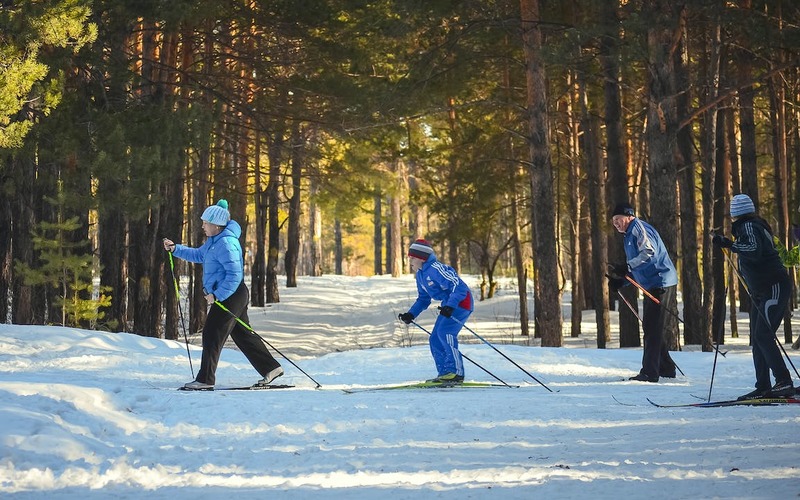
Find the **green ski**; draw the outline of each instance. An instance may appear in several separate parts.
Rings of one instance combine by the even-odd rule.
[[[380,386],[346,389],[341,389],[346,393],[372,392],[377,391],[408,390],[427,389],[443,389],[447,390],[456,389],[485,388],[495,388],[499,387],[516,388],[520,386],[505,385],[493,383],[475,382],[449,383],[445,382],[420,382],[416,383],[404,384],[398,385]]]

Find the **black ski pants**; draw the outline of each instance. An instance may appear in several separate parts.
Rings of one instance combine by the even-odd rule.
[[[676,366],[669,353],[664,337],[667,316],[668,314],[664,309],[672,303],[675,297],[676,285],[667,287],[653,288],[647,291],[660,301],[660,305],[648,297],[643,297],[643,315],[642,319],[643,337],[643,355],[641,372],[651,379],[656,380],[661,376],[675,376]]]
[[[768,289],[763,291],[756,292],[751,290],[752,303],[749,314],[752,351],[756,377],[756,389],[767,390],[772,387],[770,376],[770,370],[776,382],[791,381],[791,376],[784,361],[776,339],[776,333],[786,311],[792,288],[791,280],[787,275]]]
[[[215,385],[215,373],[223,346],[229,336],[262,377],[270,371],[280,366],[271,354],[260,337],[240,324],[236,319],[214,303],[210,309],[202,333],[202,353],[201,364],[196,380],[211,385]],[[221,303],[243,321],[249,325],[249,319],[247,313],[247,307],[249,300],[249,292],[243,281],[234,294]]]

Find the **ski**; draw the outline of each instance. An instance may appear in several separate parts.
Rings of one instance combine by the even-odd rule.
[[[275,384],[263,385],[255,384],[250,386],[238,386],[216,387],[205,389],[188,389],[184,387],[179,387],[178,390],[189,392],[193,391],[200,392],[227,391],[265,390],[294,388],[294,385]]]
[[[771,406],[793,404],[800,404],[800,399],[793,397],[787,397],[783,398],[756,398],[741,400],[729,400],[706,402],[702,402],[682,404],[659,404],[647,398],[647,401],[654,406],[661,408],[681,408],[694,407],[709,408],[718,407],[741,406]]]
[[[402,390],[431,389],[443,389],[447,390],[454,389],[485,388],[495,388],[500,387],[517,388],[520,386],[512,385],[506,385],[493,383],[473,382],[452,383],[442,382],[419,382],[409,384],[393,385],[375,386],[359,388],[346,389],[342,389],[342,391],[349,394],[363,392]]]

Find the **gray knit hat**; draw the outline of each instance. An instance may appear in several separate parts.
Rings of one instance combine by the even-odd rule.
[[[755,212],[755,207],[751,198],[745,194],[737,194],[731,199],[730,206],[730,213],[731,217],[738,217]]]
[[[230,220],[230,214],[228,210],[228,204],[226,200],[222,199],[215,205],[207,207],[201,216],[201,220],[222,227],[226,226]]]

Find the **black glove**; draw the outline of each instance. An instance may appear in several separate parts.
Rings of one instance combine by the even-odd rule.
[[[627,280],[625,278],[615,277],[611,275],[606,275],[608,279],[609,287],[612,293],[616,293],[619,289],[625,285]]]
[[[731,248],[733,245],[733,241],[726,237],[719,234],[714,234],[712,239],[712,243],[722,248]]]
[[[415,317],[409,312],[405,312],[398,315],[398,318],[406,324],[411,324],[413,321]]]
[[[444,306],[439,308],[440,310],[440,314],[448,318],[450,318],[451,317],[453,312],[454,312],[454,308],[450,306]]]
[[[609,271],[608,278],[621,279],[624,283],[625,277],[629,272],[627,264],[609,264],[608,267]]]

